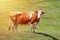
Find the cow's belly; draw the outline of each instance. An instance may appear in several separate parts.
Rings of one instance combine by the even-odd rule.
[[[20,24],[28,24],[30,21],[29,17],[25,17],[27,16],[23,17],[21,17],[23,16],[19,17],[18,22]]]
[[[29,22],[29,20],[21,20],[20,19],[19,24],[28,24]]]

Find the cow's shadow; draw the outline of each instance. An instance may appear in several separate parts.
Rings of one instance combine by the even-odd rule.
[[[58,39],[48,34],[36,32],[34,33],[41,35],[52,38],[52,40],[58,40]]]

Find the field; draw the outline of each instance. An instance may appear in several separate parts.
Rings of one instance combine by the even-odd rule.
[[[0,0],[0,40],[60,40],[60,0]],[[19,28],[20,31],[21,29],[21,32],[15,31],[13,32],[11,29],[9,32],[8,27],[9,17],[8,16],[11,10],[12,11],[34,11],[35,10],[42,10],[46,13],[41,17],[40,23],[39,21],[38,25],[36,25],[38,32],[36,33],[31,33],[29,27],[29,25],[19,25],[18,29]]]

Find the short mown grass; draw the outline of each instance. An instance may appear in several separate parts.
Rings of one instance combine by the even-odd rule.
[[[0,40],[60,40],[60,0],[3,0],[1,1],[0,2]],[[40,10],[40,9],[44,11],[45,13],[41,18],[40,22],[36,25],[38,32],[36,33],[32,33],[31,34],[29,25],[19,25],[18,29],[19,28],[20,31],[21,29],[21,32],[15,31],[13,33],[12,29],[11,31],[8,31],[8,25],[9,19],[8,14],[9,16],[10,11],[31,11]]]

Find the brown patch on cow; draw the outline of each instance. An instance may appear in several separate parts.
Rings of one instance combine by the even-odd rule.
[[[35,13],[38,13],[38,11],[35,11]]]

